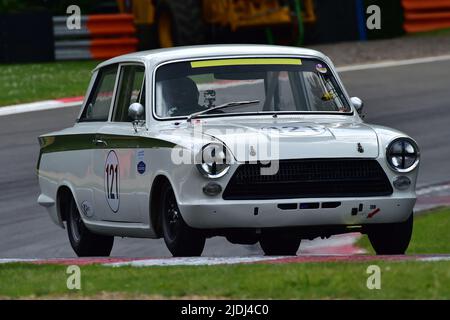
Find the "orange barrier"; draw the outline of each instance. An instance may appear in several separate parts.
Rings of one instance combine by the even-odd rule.
[[[450,28],[450,0],[402,0],[402,4],[404,9],[404,28],[406,32],[410,33],[432,31],[446,28]]]

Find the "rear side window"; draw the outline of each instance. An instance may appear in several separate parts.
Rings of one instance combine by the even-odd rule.
[[[119,80],[117,97],[114,110],[113,121],[120,122],[130,122],[133,120],[128,117],[128,108],[132,103],[139,102],[145,107],[144,84],[143,86],[144,80],[145,70],[144,66],[138,65],[125,65],[120,68],[120,73]]]
[[[84,111],[79,121],[107,121],[113,97],[117,73],[117,66],[110,66],[100,70],[89,98]]]

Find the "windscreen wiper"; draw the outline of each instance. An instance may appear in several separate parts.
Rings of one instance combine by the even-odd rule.
[[[217,106],[208,109],[193,113],[188,116],[187,121],[189,122],[194,118],[198,117],[200,115],[209,113],[216,110],[225,109],[225,108],[239,106],[244,105],[255,104],[260,102],[260,100],[248,100],[246,101],[242,101],[230,102]]]

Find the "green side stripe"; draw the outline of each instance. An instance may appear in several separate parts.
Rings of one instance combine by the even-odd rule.
[[[113,149],[136,148],[171,148],[175,146],[175,144],[162,140],[158,139],[143,137],[138,137],[115,135],[93,134],[75,134],[73,135],[69,135],[47,136],[39,138],[42,154],[55,152],[70,151],[94,149]],[[107,146],[101,145],[95,145],[94,140],[96,139],[100,139],[107,142]]]
[[[115,135],[100,135],[96,136],[103,140],[107,141],[108,145],[103,148],[106,149],[110,149],[133,148],[172,148],[176,145],[173,143],[158,139],[145,137],[135,137]]]
[[[39,138],[39,140],[41,147],[41,153],[48,153],[65,151],[80,150],[91,149],[95,146],[92,141],[93,141],[96,135],[88,134],[78,134],[76,135],[47,136]]]

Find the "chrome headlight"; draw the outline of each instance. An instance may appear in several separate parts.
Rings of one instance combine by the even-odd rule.
[[[404,173],[405,172],[409,172],[415,169],[419,162],[420,154],[419,149],[417,145],[412,139],[406,138],[399,138],[392,141],[387,148],[386,153],[387,162],[391,168],[395,171]]]
[[[209,178],[214,179],[222,177],[227,173],[230,167],[230,157],[229,153],[227,149],[224,145],[215,143],[210,143],[202,148],[197,160],[197,167],[201,174]]]

